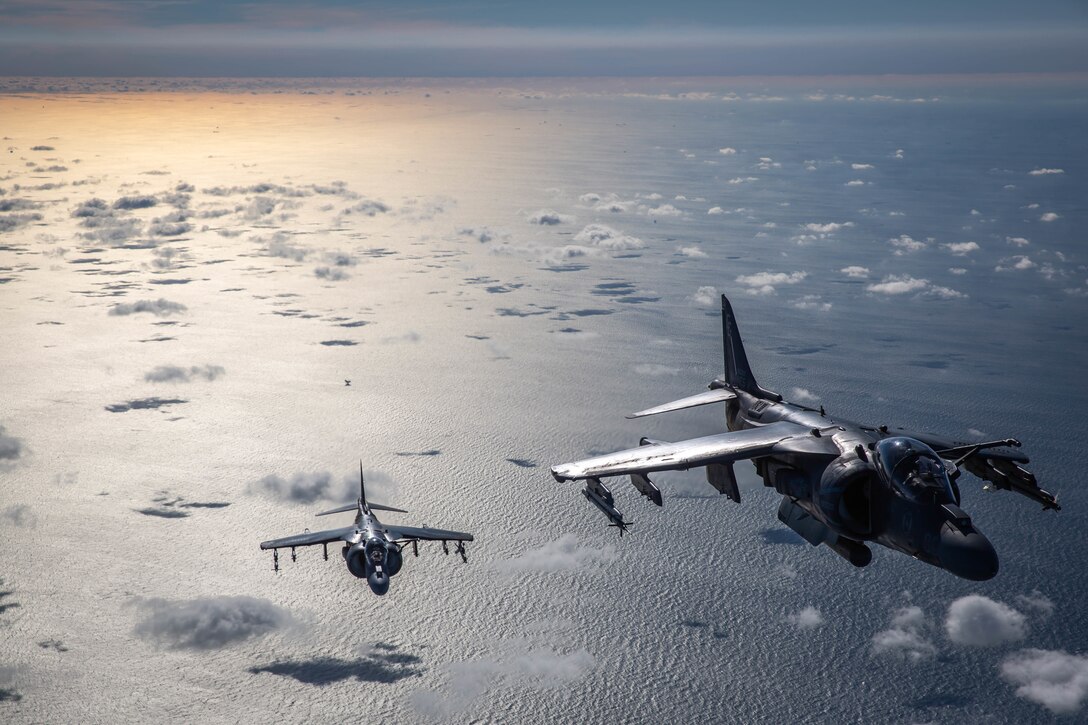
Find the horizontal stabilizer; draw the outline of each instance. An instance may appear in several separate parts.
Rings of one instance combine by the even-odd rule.
[[[375,503],[368,502],[368,507],[373,510],[378,510],[391,512],[404,513],[409,513],[406,510]]]
[[[317,516],[321,516],[352,511],[353,512],[358,510],[358,504],[356,503],[346,505],[330,510],[324,511],[316,514]]]
[[[711,404],[735,399],[736,395],[733,391],[724,389],[716,389],[700,393],[631,414],[625,417],[632,419],[668,412]]]

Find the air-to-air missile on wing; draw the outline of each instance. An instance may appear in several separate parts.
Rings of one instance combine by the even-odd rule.
[[[632,414],[634,418],[714,403],[725,403],[728,432],[672,443],[642,438],[639,447],[553,467],[551,472],[558,481],[585,480],[584,494],[622,533],[628,528],[602,478],[628,475],[638,491],[661,507],[661,493],[648,477],[651,472],[705,467],[709,484],[739,504],[740,496],[732,462],[751,459],[764,483],[782,495],[777,517],[812,545],[824,544],[857,567],[871,563],[870,542],[904,553],[969,580],[986,580],[996,576],[999,561],[993,546],[961,508],[958,481],[963,469],[988,482],[986,489],[1012,490],[1042,504],[1043,509],[1060,510],[1056,497],[1039,487],[1033,474],[1022,467],[1029,459],[1017,450],[1021,444],[1012,438],[987,442],[959,442],[941,436],[860,424],[831,416],[823,410],[792,403],[758,385],[749,366],[730,303],[722,296],[725,376],[710,383],[709,391]]]
[[[342,553],[349,571],[356,577],[366,579],[371,590],[378,595],[383,595],[388,591],[390,578],[400,572],[403,562],[402,550],[410,544],[414,555],[418,557],[418,541],[442,541],[444,553],[449,554],[449,542],[456,542],[455,550],[466,564],[468,560],[463,542],[473,541],[473,534],[432,528],[389,525],[381,523],[373,512],[378,510],[402,513],[408,513],[404,510],[366,501],[362,467],[360,463],[360,496],[355,503],[316,514],[320,516],[352,511],[356,512],[355,523],[350,526],[326,531],[310,532],[262,542],[259,548],[273,550],[273,570],[279,572],[279,549],[290,548],[292,561],[297,559],[295,548],[320,544],[324,546],[324,559],[328,561],[328,544],[343,542]]]

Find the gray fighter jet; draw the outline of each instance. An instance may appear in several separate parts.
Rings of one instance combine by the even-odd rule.
[[[292,561],[297,560],[296,547],[323,544],[324,560],[328,561],[328,547],[330,543],[343,542],[342,554],[349,570],[356,577],[366,579],[371,590],[378,595],[384,595],[388,590],[391,577],[399,572],[403,563],[402,550],[411,543],[413,555],[418,557],[418,542],[422,540],[441,541],[445,553],[449,554],[448,542],[456,541],[456,553],[467,563],[464,541],[473,541],[473,534],[440,529],[385,525],[372,513],[377,510],[404,513],[408,513],[404,510],[366,501],[363,467],[360,462],[360,495],[356,503],[319,513],[317,516],[356,511],[355,524],[342,528],[317,532],[310,532],[262,542],[259,548],[273,550],[274,571],[279,572],[279,548],[290,548]]]
[[[710,383],[709,391],[635,413],[634,418],[720,402],[726,403],[726,421],[729,432],[672,443],[643,438],[639,447],[553,467],[551,471],[557,481],[585,480],[584,494],[622,533],[629,527],[601,479],[626,474],[639,492],[661,507],[661,492],[647,477],[651,472],[705,467],[709,484],[737,503],[741,502],[732,462],[751,459],[764,484],[783,495],[777,517],[812,545],[824,544],[858,568],[870,564],[872,554],[866,543],[880,544],[971,580],[988,580],[998,572],[998,557],[992,545],[961,508],[958,481],[963,469],[988,482],[986,489],[1012,490],[1042,504],[1043,509],[1060,510],[1056,497],[1039,487],[1033,474],[1021,467],[1029,459],[1014,449],[1022,445],[1015,439],[973,443],[956,441],[941,436],[860,424],[831,416],[824,411],[789,402],[758,385],[747,361],[731,305],[722,295],[725,376]]]

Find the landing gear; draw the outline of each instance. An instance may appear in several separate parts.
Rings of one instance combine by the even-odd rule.
[[[443,540],[442,543],[444,554],[447,555],[449,554],[448,542],[445,540]]]
[[[463,541],[458,541],[456,547],[456,552],[462,557],[463,563],[467,563],[468,561],[464,543]]]
[[[418,553],[418,541],[413,539],[412,543],[413,553],[414,557],[418,558],[419,554]]]
[[[323,550],[324,560],[328,562],[328,552],[327,543],[323,543]]]
[[[279,560],[278,549],[274,549],[273,560],[274,568],[273,566],[274,572],[278,574],[280,570],[279,564]]]
[[[291,547],[291,559],[293,563],[298,561],[297,560],[297,556],[295,547]]]

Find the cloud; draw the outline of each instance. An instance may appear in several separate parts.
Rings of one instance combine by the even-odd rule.
[[[616,558],[616,549],[612,543],[603,546],[581,545],[576,535],[568,533],[555,540],[533,549],[528,550],[516,557],[499,564],[500,568],[512,571],[543,571],[547,572],[568,571],[610,562]]]
[[[807,606],[797,613],[786,616],[787,621],[795,626],[799,629],[806,630],[816,629],[824,624],[825,620],[819,609],[812,606]]]
[[[719,294],[716,288],[712,286],[700,286],[691,298],[696,305],[705,306],[712,306],[718,302],[719,298]]]
[[[775,285],[792,284],[799,283],[807,277],[807,272],[799,271],[791,273],[774,273],[765,271],[749,275],[741,275],[736,278],[736,282],[747,287],[748,294],[774,294],[776,290]]]
[[[583,648],[563,655],[546,647],[530,648],[498,658],[471,660],[450,665],[447,691],[444,695],[432,690],[422,690],[412,693],[411,702],[418,713],[429,719],[437,720],[466,719],[456,717],[465,711],[475,699],[494,687],[506,685],[522,685],[536,689],[565,686],[582,679],[596,667],[596,659]]]
[[[950,639],[957,644],[979,647],[990,647],[1010,642],[1022,640],[1027,634],[1027,621],[1024,615],[1004,604],[980,595],[969,595],[953,601],[949,608],[945,624],[945,629]]]
[[[0,460],[16,460],[22,455],[22,443],[20,439],[5,433],[5,428],[0,425]]]
[[[0,513],[0,519],[7,522],[13,527],[32,529],[37,527],[38,519],[31,507],[25,504],[16,504],[8,507]]]
[[[866,182],[862,180],[852,180],[844,183],[845,186],[852,187],[865,185],[872,182]]]
[[[1016,694],[1020,697],[1040,704],[1057,714],[1065,715],[1078,712],[1088,694],[1088,656],[1071,654],[1061,651],[1027,649],[1016,652],[1004,659],[1000,667],[1002,678],[1012,684],[1017,685]]]
[[[851,163],[851,169],[856,170],[871,170],[875,168],[872,164],[864,163]]]
[[[217,596],[178,601],[151,599],[138,603],[145,616],[135,629],[137,635],[171,649],[216,650],[244,640],[265,635],[293,624],[294,620],[288,611],[267,600],[246,596]]]
[[[316,277],[330,281],[342,281],[350,278],[350,275],[341,267],[319,266],[314,269],[314,273]]]
[[[575,241],[609,251],[620,251],[643,248],[645,244],[641,239],[623,233],[613,228],[603,224],[588,224],[573,237]]]
[[[294,503],[310,504],[320,500],[325,500],[338,503],[351,501],[358,497],[359,487],[358,471],[348,474],[337,483],[334,475],[327,471],[318,472],[298,472],[287,478],[272,474],[251,483],[247,486],[247,493],[266,495],[278,500]],[[392,480],[382,472],[370,471],[366,473],[368,500],[372,495],[388,498],[392,488]]]
[[[1062,168],[1037,168],[1027,173],[1032,176],[1051,175],[1057,175],[1066,173]]]
[[[999,264],[995,267],[995,271],[1000,272],[1015,270],[1026,270],[1036,267],[1035,263],[1027,256],[1023,255],[1018,255],[1008,258],[1002,259]]]
[[[727,181],[728,184],[733,185],[738,185],[758,181],[758,177],[749,176],[747,177],[735,177]]]
[[[810,403],[820,401],[820,396],[819,396],[804,388],[797,387],[793,387],[791,391],[792,400],[803,403]]]
[[[821,295],[806,295],[791,302],[791,306],[800,310],[813,310],[823,312],[829,311],[832,307],[832,303],[823,301]]]
[[[723,147],[718,150],[719,154],[724,155],[735,155],[737,152],[735,148],[729,147]]]
[[[291,244],[291,235],[284,232],[276,232],[267,237],[257,237],[253,240],[263,244],[263,253],[269,256],[291,259],[297,262],[303,261],[309,253],[308,249]]]
[[[541,209],[527,216],[527,220],[530,224],[550,226],[574,222],[575,218],[569,215],[564,215],[550,209]]]
[[[112,307],[108,313],[112,316],[125,316],[140,313],[150,313],[162,317],[186,311],[187,306],[161,298],[157,300],[142,300],[131,303],[120,303]]]
[[[1057,213],[1051,212],[1045,212],[1040,217],[1040,221],[1045,222],[1052,222],[1057,220],[1061,218]]]
[[[976,251],[981,247],[975,242],[971,241],[967,242],[950,243],[941,245],[955,256],[964,256],[972,251]]]
[[[853,222],[849,222],[839,223],[832,222],[828,223],[808,223],[802,226],[804,230],[811,233],[826,234],[834,233],[842,229],[855,226]]]
[[[472,237],[481,243],[487,243],[493,241],[498,235],[488,227],[484,226],[483,227],[465,228],[458,230],[458,234],[464,236]]]
[[[633,370],[637,375],[653,377],[669,376],[679,374],[679,368],[658,364],[641,364],[634,366]]]
[[[667,203],[648,209],[647,214],[652,216],[673,217],[683,216],[683,211],[670,204]]]
[[[159,366],[145,374],[144,379],[148,382],[159,382],[186,383],[199,379],[213,381],[225,373],[225,369],[221,366],[208,364],[203,366],[193,366],[186,368],[171,365]]]
[[[1044,618],[1048,617],[1053,613],[1055,606],[1053,602],[1038,590],[1034,590],[1030,595],[1018,595],[1015,602],[1021,607],[1025,609],[1032,610]]]
[[[114,209],[125,210],[131,210],[149,208],[154,206],[159,202],[154,196],[146,195],[139,195],[135,196],[128,196],[117,199],[112,205]]]
[[[696,245],[678,248],[677,253],[683,256],[694,258],[704,258],[708,256],[701,248]]]
[[[1030,242],[1028,239],[1021,237],[1010,237],[1006,236],[1006,242],[1015,246],[1026,246],[1030,244]]]
[[[922,290],[926,288],[929,284],[928,280],[922,279],[917,279],[907,275],[898,276],[894,275],[889,275],[880,283],[869,284],[866,288],[867,291],[889,295],[899,295]]]
[[[936,648],[926,635],[928,625],[922,609],[916,606],[907,606],[894,611],[890,628],[875,634],[872,639],[872,651],[874,655],[886,655],[903,658],[915,662],[933,657],[936,653]]]
[[[868,268],[860,266],[850,266],[840,269],[840,272],[852,278],[863,278],[867,276],[870,271]]]
[[[901,255],[904,253],[918,251],[925,248],[931,240],[923,241],[916,240],[908,235],[904,234],[896,238],[889,239],[889,243],[898,250],[894,254]]]
[[[725,210],[720,206],[715,206],[708,209],[707,214],[710,215],[721,215],[725,213]]]

